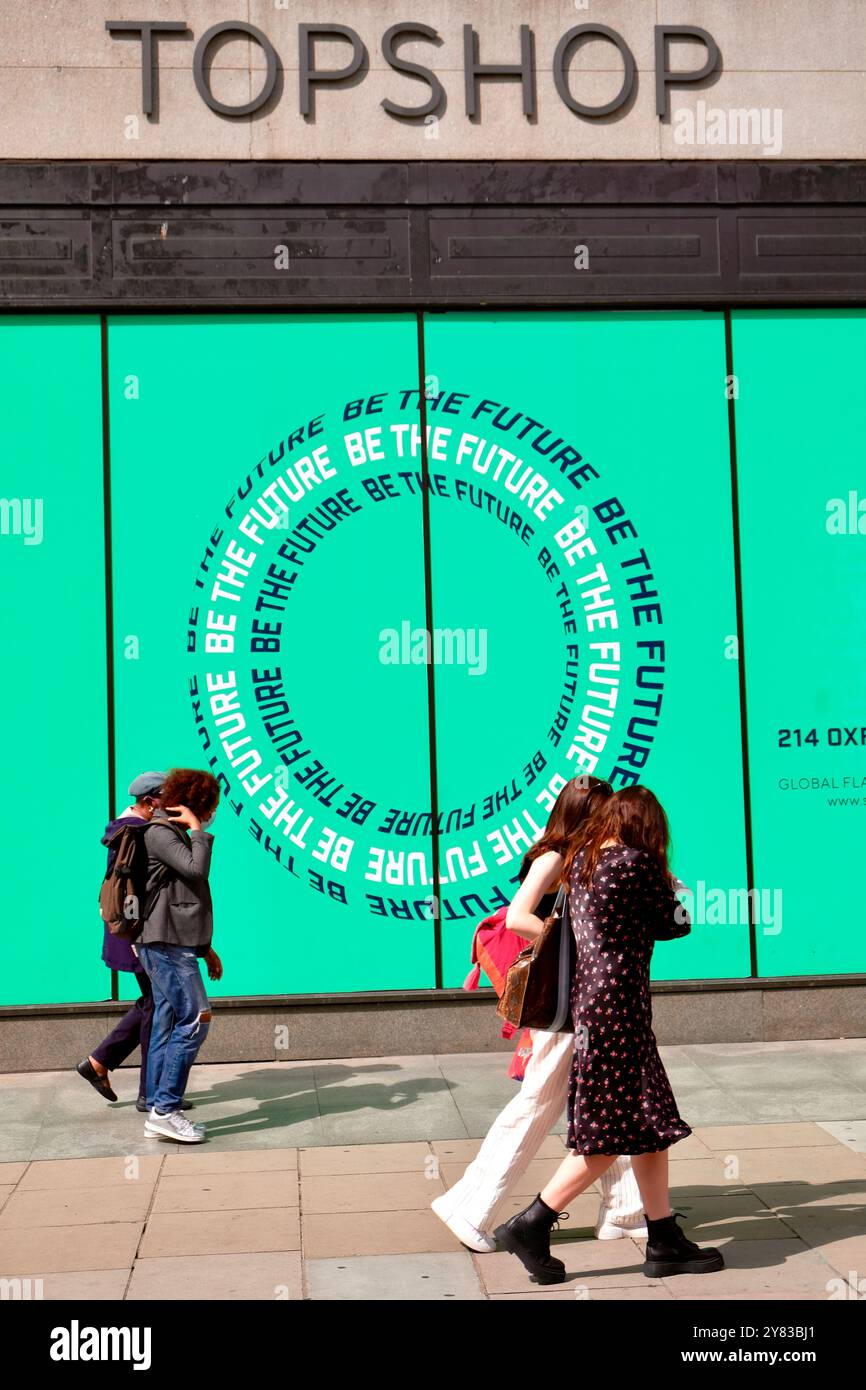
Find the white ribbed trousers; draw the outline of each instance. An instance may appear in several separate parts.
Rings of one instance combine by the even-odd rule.
[[[448,1191],[449,1215],[457,1212],[477,1229],[489,1232],[495,1210],[518,1178],[522,1175],[564,1110],[567,1098],[574,1045],[574,1033],[549,1033],[532,1029],[532,1053],[520,1089],[493,1123],[477,1156],[460,1180]],[[642,1212],[642,1202],[629,1157],[620,1156],[599,1179],[603,1205],[621,1217]]]

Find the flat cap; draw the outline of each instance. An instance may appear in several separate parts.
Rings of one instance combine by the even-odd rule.
[[[157,794],[161,789],[167,774],[159,771],[148,771],[140,774],[133,780],[128,789],[128,794],[136,799],[143,796]]]

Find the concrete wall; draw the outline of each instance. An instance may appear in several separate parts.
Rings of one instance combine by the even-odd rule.
[[[485,0],[267,0],[80,0],[67,5],[46,2],[4,5],[0,17],[0,158],[11,159],[452,159],[853,158],[866,146],[866,8],[861,0],[772,0]],[[210,111],[196,91],[191,70],[194,45],[209,26],[228,20],[243,20],[266,32],[283,64],[274,98],[253,117],[227,118]],[[632,102],[609,118],[586,120],[568,110],[555,91],[550,71],[556,44],[569,27],[602,22],[622,35],[635,57],[638,81]],[[369,53],[369,69],[339,89],[318,92],[314,119],[305,120],[298,111],[298,23],[347,23],[359,33]],[[655,114],[653,30],[656,23],[700,25],[711,33],[720,47],[724,70],[714,83],[671,93],[671,118],[663,123]],[[481,121],[471,122],[464,111],[462,24],[471,22],[479,33],[481,62],[516,62],[519,56],[518,25],[528,23],[535,33],[538,113],[534,122],[522,116],[518,82],[483,83]],[[428,87],[387,67],[380,38],[390,23],[412,20],[427,23],[443,37],[440,48],[416,41],[401,46],[401,56],[434,69],[447,91],[445,114],[432,123],[393,120],[379,106],[383,97],[412,106],[427,98]],[[159,41],[158,109],[153,120],[142,115],[139,40],[111,38],[105,20],[184,20],[195,36]],[[260,47],[232,38],[214,51],[212,89],[218,100],[239,105],[260,91],[265,61]],[[572,61],[572,91],[588,105],[611,101],[621,85],[622,62],[612,45],[598,41],[585,45]],[[731,138],[730,111],[764,111],[765,131],[758,139]],[[695,68],[703,50],[681,43],[672,54],[674,68]],[[695,143],[677,143],[688,131],[682,111],[696,113],[701,102],[709,126],[695,125]],[[346,47],[322,43],[317,60],[321,66],[341,67]]]

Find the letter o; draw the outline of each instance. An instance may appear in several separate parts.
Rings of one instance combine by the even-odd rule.
[[[193,60],[193,72],[196,88],[208,107],[217,113],[226,116],[243,116],[251,114],[260,109],[272,95],[277,80],[278,55],[266,35],[259,28],[241,21],[228,21],[215,24],[202,35],[195,49]],[[257,42],[264,52],[266,60],[266,74],[262,90],[255,98],[243,105],[231,106],[216,99],[211,91],[204,69],[207,51],[214,39],[225,32],[235,32],[243,34]]]
[[[611,114],[622,106],[631,96],[635,84],[636,66],[634,56],[623,38],[616,31],[601,23],[578,25],[568,30],[561,38],[556,49],[553,62],[553,76],[556,89],[564,104],[579,115],[587,117],[599,117]],[[602,106],[592,107],[580,102],[570,92],[565,70],[565,62],[569,49],[584,36],[593,36],[605,38],[616,46],[622,57],[624,65],[624,74],[622,87],[614,99]]]

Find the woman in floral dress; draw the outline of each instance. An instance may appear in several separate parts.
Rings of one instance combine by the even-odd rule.
[[[668,1148],[692,1132],[680,1116],[652,1031],[650,961],[655,940],[683,935],[690,929],[667,863],[669,832],[664,810],[649,788],[637,786],[618,791],[595,815],[565,857],[561,880],[568,885],[570,916],[578,950],[572,999],[575,1045],[569,1094],[567,1145],[571,1152],[532,1205],[495,1231],[498,1240],[519,1257],[539,1282],[559,1282],[567,1276],[561,1263],[550,1258],[549,1233],[563,1206],[590,1186],[620,1154],[630,1154],[647,1217],[648,1238],[644,1271],[650,1277],[721,1270],[724,1262],[718,1250],[702,1250],[684,1237],[670,1209],[668,1190]]]

